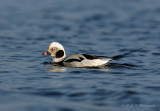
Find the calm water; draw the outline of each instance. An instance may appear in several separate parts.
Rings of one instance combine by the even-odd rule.
[[[0,82],[0,111],[159,111],[160,109],[160,46],[160,0],[81,0],[77,1],[73,0],[1,0],[0,3]],[[64,45],[67,54],[82,53],[111,56],[124,53],[133,49],[144,47],[144,49],[117,61],[112,61],[108,66],[99,68],[75,68],[57,67],[46,63],[50,61],[52,57],[46,56],[42,56],[42,53],[47,50],[48,46],[52,41],[57,41]]]

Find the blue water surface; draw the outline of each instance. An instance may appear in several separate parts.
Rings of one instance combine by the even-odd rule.
[[[160,0],[1,0],[0,3],[0,83],[0,111],[159,111],[160,109],[160,45]],[[47,63],[51,62],[51,57],[47,56],[42,56],[42,53],[48,49],[48,45],[54,41],[60,42],[65,48],[67,55],[78,53],[84,53],[107,56],[112,56],[128,52],[128,51],[139,48],[144,47],[143,49],[117,61],[112,61],[104,67],[98,68],[80,68],[58,67]]]

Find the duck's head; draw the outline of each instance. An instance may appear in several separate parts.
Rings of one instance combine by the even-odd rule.
[[[64,48],[60,43],[56,42],[52,42],[49,46],[48,51],[47,50],[44,54],[43,52],[43,55],[49,55],[54,56],[54,57],[53,61],[56,62],[60,62],[66,57]]]

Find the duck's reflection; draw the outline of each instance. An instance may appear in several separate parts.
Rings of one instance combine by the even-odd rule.
[[[49,72],[66,72],[66,68],[61,66],[59,67],[55,66],[51,66],[49,70]]]
[[[57,64],[51,63],[43,63],[45,68],[48,70],[46,71],[53,72],[66,72],[66,68],[63,66]]]

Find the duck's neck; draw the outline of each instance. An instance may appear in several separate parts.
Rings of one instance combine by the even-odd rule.
[[[53,58],[53,62],[62,62],[66,56],[64,54],[64,56],[60,58],[55,58],[57,57]]]

